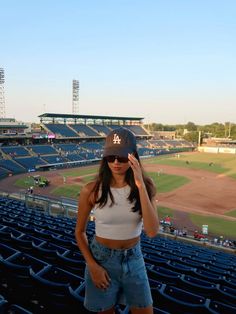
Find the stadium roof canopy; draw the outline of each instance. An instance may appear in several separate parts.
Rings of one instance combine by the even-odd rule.
[[[69,120],[75,120],[73,121],[82,120],[86,121],[89,120],[94,120],[94,121],[98,120],[103,121],[107,120],[112,121],[125,121],[123,122],[131,121],[135,121],[141,123],[141,120],[145,119],[142,117],[127,117],[113,116],[109,116],[87,115],[67,114],[49,113],[45,113],[38,116],[41,120],[42,122],[45,121],[51,120],[52,121],[63,119],[64,121]]]

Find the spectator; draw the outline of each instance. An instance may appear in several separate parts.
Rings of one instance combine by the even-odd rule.
[[[166,225],[171,225],[171,219],[169,215],[166,216],[164,221]]]
[[[187,228],[185,226],[182,231],[182,236],[186,237],[187,235]]]

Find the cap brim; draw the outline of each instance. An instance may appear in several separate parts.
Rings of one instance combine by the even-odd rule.
[[[122,149],[118,147],[113,147],[111,148],[105,148],[103,153],[103,157],[105,157],[113,155],[123,157],[128,157],[128,154],[130,154],[134,152],[130,149],[132,148],[122,148]]]

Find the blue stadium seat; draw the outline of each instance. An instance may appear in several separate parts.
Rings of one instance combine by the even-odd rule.
[[[74,238],[73,236],[73,239],[69,237],[60,235],[58,236],[52,235],[52,242],[55,244],[68,249],[71,249],[72,245],[72,241]]]
[[[217,290],[214,296],[214,300],[215,298],[218,302],[218,300],[223,303],[226,303],[233,306],[236,306],[236,289],[232,289],[232,288],[226,286],[220,285],[220,287],[217,287]]]
[[[150,255],[152,254],[148,254],[144,256],[144,259],[146,263],[147,263],[147,262],[156,266],[161,266],[165,267],[166,263],[167,265],[168,260],[164,258],[162,258],[158,256]]]
[[[17,237],[13,235],[12,236],[12,244],[13,244],[15,248],[20,249],[18,250],[31,254],[29,253],[33,250],[34,246],[38,246],[46,241],[37,238],[31,235],[23,234],[21,235]]]
[[[177,272],[180,272],[186,274],[192,274],[195,269],[191,266],[184,265],[179,262],[172,261],[168,261],[166,265],[166,267]]]
[[[0,229],[0,237],[2,242],[6,244],[12,243],[12,237],[17,237],[23,235],[23,233],[19,231],[15,230],[15,228],[11,227],[10,227],[7,225]],[[5,225],[6,220],[3,217],[2,221]],[[14,227],[17,227],[17,223],[14,223]],[[9,224],[13,225],[14,220]],[[9,220],[7,221],[8,223],[9,221]]]
[[[17,304],[13,304],[9,306],[7,310],[7,314],[32,314],[34,313],[25,308]]]
[[[225,275],[230,275],[229,271],[224,269],[209,265],[210,264],[205,264],[201,267],[204,269],[207,271],[208,271],[214,274],[214,273],[218,275],[227,276]]]
[[[204,280],[209,280],[215,283],[222,283],[222,282],[224,279],[224,277],[220,275],[206,271],[199,269],[198,269],[193,272],[193,276],[196,276],[203,279]]]
[[[180,288],[190,291],[197,294],[209,297],[216,294],[218,285],[213,283],[209,281],[203,280],[189,275],[183,274],[180,279],[178,283]]]
[[[150,279],[157,280],[163,283],[165,283],[176,284],[176,283],[181,276],[181,274],[177,272],[166,269],[162,267],[155,267],[151,268],[147,267],[147,270],[148,276]]]
[[[1,290],[9,301],[19,304],[23,305],[27,305],[31,304],[31,301],[35,299],[36,291],[30,273],[31,270],[37,271],[44,269],[48,264],[29,255],[22,253],[18,252],[18,254],[15,254],[5,259],[0,259],[0,265],[2,270],[1,277]]]
[[[32,244],[34,255],[38,258],[51,264],[58,264],[59,257],[58,256],[59,253],[63,254],[68,250],[64,248],[49,242],[43,242],[42,244],[38,245],[37,245],[33,242]]]
[[[0,295],[0,314],[5,314],[7,310],[8,305],[8,301],[3,297],[5,296]]]
[[[31,272],[31,274],[34,280],[38,293],[40,299],[40,303],[44,304],[48,312],[57,313],[83,313],[84,308],[82,302],[81,298],[76,298],[72,295],[71,291],[75,291],[80,287],[83,282],[83,278],[75,275],[71,273],[56,267],[50,266],[41,271],[37,273]]]
[[[229,286],[234,289],[236,289],[236,280],[235,280],[231,278],[225,278],[223,282],[222,280],[222,284],[225,285]]]
[[[235,314],[236,312],[236,304],[233,306],[228,305],[221,302],[211,300],[208,306],[208,309],[214,311],[210,313],[219,314]]]
[[[80,253],[68,251],[63,254],[58,253],[58,266],[66,270],[75,274],[83,277],[84,275],[85,263],[84,259]]]
[[[0,243],[0,259],[4,259],[4,260],[10,257],[19,253],[19,251],[13,248],[12,247],[2,243]]]
[[[171,312],[172,313],[189,313],[193,314],[198,313],[204,314],[209,312],[206,306],[206,299],[199,295],[191,293],[173,286],[164,285],[159,289],[152,289],[152,294],[154,301],[160,308]]]

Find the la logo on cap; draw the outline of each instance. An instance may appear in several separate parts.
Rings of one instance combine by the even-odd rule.
[[[114,144],[120,144],[121,142],[121,138],[118,138],[120,137],[116,134],[114,134],[113,141]]]

